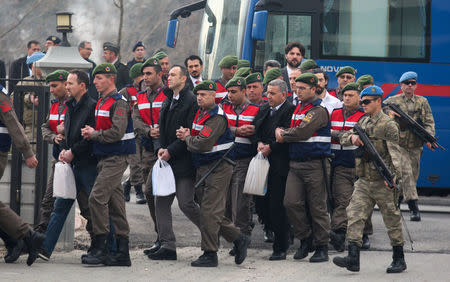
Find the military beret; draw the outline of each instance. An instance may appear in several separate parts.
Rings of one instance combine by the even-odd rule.
[[[160,64],[159,59],[155,58],[156,57],[152,57],[148,59],[142,64],[141,69],[141,73],[145,67],[160,66]]]
[[[46,82],[48,83],[52,81],[66,81],[69,74],[70,73],[65,70],[57,70],[51,73],[46,76]]]
[[[106,51],[106,50],[114,52],[117,54],[119,53],[120,49],[121,48],[117,45],[113,43],[109,42],[105,42],[103,45],[103,50]]]
[[[43,58],[46,55],[42,52],[34,52],[31,56],[27,58],[26,63],[27,64],[31,64]]]
[[[215,91],[217,90],[217,86],[216,83],[210,80],[205,80],[201,82],[194,87],[193,92],[195,94],[197,94],[197,91],[200,90]]]
[[[55,36],[51,36],[47,37],[46,41],[51,41],[55,44],[59,44],[61,43],[61,39],[59,37]]]
[[[226,57],[222,58],[218,65],[221,68],[229,68],[233,66],[238,64],[238,58],[237,56],[233,56],[229,55],[230,56],[224,56]]]
[[[133,79],[141,75],[142,75],[142,67],[143,63],[136,63],[130,68],[129,72],[129,76],[132,80]]]
[[[238,60],[237,69],[239,70],[241,68],[246,67],[250,67],[250,62],[247,60]]]
[[[282,76],[282,74],[280,68],[270,68],[266,73],[263,82],[264,85],[268,84],[271,81],[281,76]]]
[[[356,91],[361,92],[362,86],[360,84],[354,83],[348,83],[348,84],[344,86],[344,87],[341,91],[341,93],[344,93],[345,91],[352,90]]]
[[[313,87],[317,86],[318,81],[317,76],[311,73],[305,73],[300,75],[294,80],[297,82],[302,82],[307,84]]]
[[[300,68],[301,71],[305,71],[310,69],[314,69],[319,67],[316,62],[312,59],[307,59],[301,63]]]
[[[372,76],[370,75],[363,75],[357,79],[356,83],[360,85],[362,87],[367,85],[371,85],[374,84],[374,80]]]
[[[152,56],[155,58],[159,60],[163,59],[164,58],[169,56],[163,51],[160,51],[156,53]]]
[[[229,80],[225,87],[227,90],[230,87],[235,87],[233,86],[240,87],[241,89],[245,88],[246,84],[246,82],[245,78],[241,77],[234,77],[230,80]]]
[[[356,72],[354,68],[350,66],[346,66],[342,67],[336,74],[336,77],[338,77],[342,74],[347,73],[354,75],[355,75]]]
[[[113,64],[109,63],[104,63],[97,65],[94,69],[92,73],[93,76],[95,77],[96,74],[117,74],[117,70],[115,66]]]
[[[246,79],[246,85],[256,82],[261,82],[262,84],[263,79],[261,73],[257,72],[258,73],[253,73],[247,76]]]
[[[138,47],[144,47],[145,50],[145,47],[143,43],[141,42],[143,41],[138,41],[133,47],[132,51],[134,52]]]
[[[382,96],[384,92],[383,91],[381,88],[375,85],[373,85],[364,89],[360,94],[361,98],[365,96]]]
[[[238,69],[234,75],[234,77],[244,77],[244,78],[251,74],[251,68],[249,67],[241,67],[243,68]]]
[[[401,83],[408,80],[413,79],[417,80],[418,76],[416,72],[411,71],[407,71],[409,72],[405,72],[401,77],[400,76],[399,83]]]

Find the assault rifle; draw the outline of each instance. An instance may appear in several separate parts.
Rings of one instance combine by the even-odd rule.
[[[391,108],[395,113],[399,115],[399,117],[400,121],[406,124],[406,125],[415,135],[426,143],[430,143],[433,149],[440,148],[444,150],[446,150],[443,146],[438,143],[436,138],[427,132],[424,128],[420,123],[416,121],[403,111],[402,111],[398,105],[394,104],[387,104],[387,106]]]
[[[359,136],[364,145],[362,147],[367,154],[379,173],[384,179],[390,188],[392,188],[395,186],[394,179],[395,175],[391,172],[379,154],[376,150],[374,146],[365,132],[357,123],[354,127],[354,129]]]

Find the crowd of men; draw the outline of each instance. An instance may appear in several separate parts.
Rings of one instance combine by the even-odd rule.
[[[393,260],[387,269],[388,273],[402,272],[406,267],[403,250],[404,245],[399,204],[403,199],[409,205],[412,221],[421,221],[416,185],[423,146],[432,149],[434,144],[425,143],[399,121],[397,114],[384,105],[394,103],[415,120],[419,120],[430,134],[434,136],[434,120],[426,98],[414,94],[418,80],[417,72],[407,71],[398,79],[403,93],[383,100],[385,94],[369,73],[356,77],[356,70],[350,66],[342,67],[336,74],[338,88],[328,89],[329,77],[313,59],[305,59],[305,47],[299,42],[289,42],[285,49],[286,66],[282,69],[279,62],[272,60],[265,62],[263,72],[253,72],[249,62],[229,54],[218,63],[222,76],[213,80],[202,77],[203,63],[199,56],[193,55],[186,58],[183,65],[171,64],[167,54],[161,50],[145,60],[145,45],[140,41],[133,47],[134,59],[125,65],[118,60],[119,46],[106,41],[103,46],[103,62],[87,73],[79,70],[52,72],[44,78],[54,96],[47,121],[41,126],[44,141],[54,144],[52,170],[40,209],[40,222],[33,231],[8,207],[0,203],[0,230],[8,251],[4,261],[13,263],[22,252],[29,252],[29,265],[39,256],[46,261],[50,258],[74,199],[53,198],[53,175],[56,161],[72,164],[77,190],[77,200],[91,238],[91,247],[81,259],[84,265],[130,266],[129,245],[129,228],[124,203],[130,200],[130,188],[135,187],[137,203],[148,205],[158,239],[145,253],[151,260],[176,260],[177,256],[171,209],[175,196],[181,210],[200,231],[202,255],[190,264],[195,267],[214,267],[218,265],[217,253],[221,236],[235,245],[230,252],[238,265],[245,260],[254,226],[252,214],[254,209],[264,227],[267,241],[273,242],[273,252],[268,260],[284,260],[294,237],[301,241],[293,259],[305,259],[312,251],[311,263],[328,261],[329,243],[337,252],[343,252],[348,242],[348,256],[333,258],[334,263],[351,271],[359,271],[359,249],[370,249],[371,217],[375,204],[379,206],[393,250]],[[29,167],[35,167],[37,163],[24,131],[13,111],[10,98],[1,93],[1,127],[9,129],[1,132],[1,170],[3,174],[11,139],[23,154]],[[255,196],[244,193],[244,184],[250,161],[259,152],[269,160],[266,196]],[[176,192],[168,196],[153,195],[152,186],[152,168],[158,159],[168,162],[174,172]],[[386,165],[396,175],[391,188],[374,165],[371,158],[359,149],[365,145],[355,129],[356,124],[365,132]],[[12,66],[22,64],[21,75],[25,72],[37,78],[38,70],[34,63],[42,58],[37,41],[29,41],[28,56]],[[88,61],[92,51],[91,43],[84,41],[79,44],[80,55]],[[131,171],[129,180],[122,185],[121,179],[128,165]]]

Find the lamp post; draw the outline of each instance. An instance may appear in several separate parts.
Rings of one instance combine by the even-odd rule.
[[[69,12],[57,12],[56,15],[57,28],[56,28],[58,33],[59,32],[63,34],[62,44],[61,42],[60,46],[64,46],[69,47],[70,45],[67,39],[67,33],[71,33],[72,31],[72,17],[73,13]]]

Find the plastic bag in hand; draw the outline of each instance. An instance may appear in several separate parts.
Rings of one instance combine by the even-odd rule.
[[[249,194],[262,196],[266,194],[267,190],[267,178],[270,165],[268,159],[263,156],[260,151],[250,162],[245,181],[244,188],[243,192]]]
[[[67,199],[76,199],[76,193],[77,195],[75,180],[72,168],[69,163],[59,162],[55,164],[53,184],[53,197],[58,198],[56,197]]]
[[[154,196],[167,196],[172,194],[176,192],[176,187],[174,175],[169,163],[159,158],[155,163],[152,170],[152,187]]]

